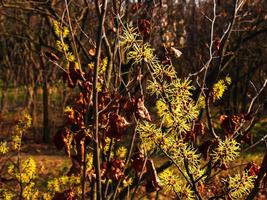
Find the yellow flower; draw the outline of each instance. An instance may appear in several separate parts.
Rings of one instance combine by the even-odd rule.
[[[212,94],[213,92],[213,101],[215,101],[220,99],[224,96],[223,95],[227,88],[227,86],[231,84],[231,78],[227,76],[224,80],[220,80],[216,83],[214,84]]]
[[[116,152],[116,156],[121,159],[124,159],[125,158],[127,153],[127,149],[123,146],[119,147],[119,148]]]
[[[8,153],[9,149],[8,145],[7,147],[7,142],[0,142],[0,154],[4,154]]]
[[[240,144],[234,139],[230,138],[226,138],[224,141],[220,140],[218,146],[213,150],[211,154],[212,160],[213,163],[217,163],[220,167],[222,164],[226,164],[226,165],[230,162],[236,159],[239,155],[240,148]]]
[[[254,186],[254,182],[256,177],[252,176],[249,176],[248,173],[243,171],[242,173],[237,173],[233,176],[229,176],[228,179],[229,180],[226,180],[230,192],[229,193],[230,197],[234,199],[242,199],[245,195],[249,193]]]

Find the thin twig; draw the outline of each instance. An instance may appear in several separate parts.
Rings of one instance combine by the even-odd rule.
[[[99,115],[98,110],[98,69],[100,64],[100,60],[101,48],[103,37],[104,25],[106,14],[107,4],[107,0],[103,0],[103,2],[101,10],[101,14],[99,17],[100,20],[98,30],[97,46],[96,51],[96,57],[94,69],[93,86],[93,108],[94,114],[93,112],[94,122],[94,136],[95,140],[94,147],[94,164],[96,172],[96,179],[97,185],[96,183],[97,193],[97,200],[102,200],[102,189],[101,191],[102,186],[101,182],[100,161],[100,151],[99,136],[98,127],[99,129],[98,119]],[[98,0],[95,0],[95,5],[97,10],[101,8],[97,6],[98,4]]]

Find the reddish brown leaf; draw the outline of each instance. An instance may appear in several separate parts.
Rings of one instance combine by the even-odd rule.
[[[144,101],[144,97],[139,97],[137,100],[136,104],[136,108],[135,113],[137,117],[137,118],[149,121],[151,121],[151,118],[149,113],[146,107],[145,106]]]
[[[131,9],[132,13],[136,13],[141,7],[141,4],[139,3],[136,3],[132,4],[132,5]]]
[[[241,139],[241,141],[247,144],[250,144],[251,146],[252,142],[252,136],[251,132],[248,132],[244,133],[244,134]]]
[[[81,81],[83,82],[78,82],[78,85],[80,89],[82,94],[83,94],[84,107],[88,107],[88,105],[91,99],[93,88],[93,86],[91,82],[87,81]]]
[[[74,110],[71,109],[64,112],[64,113],[67,120],[67,123],[71,125],[73,125],[75,123],[75,119]]]
[[[224,163],[222,163],[220,167],[222,170],[227,170],[228,168],[228,166]]]
[[[145,158],[143,152],[142,154],[139,148],[137,148],[133,154],[131,159],[132,161],[132,165],[135,171],[138,172],[142,172],[143,166],[144,168],[144,173],[146,170],[146,166],[144,166]]]
[[[249,176],[257,176],[259,172],[260,168],[260,166],[259,166],[252,161],[248,163],[244,170],[247,171]]]
[[[94,57],[96,54],[96,49],[95,48],[91,48],[91,50],[90,48],[88,52],[90,56]]]
[[[69,86],[74,87],[72,86],[76,86],[77,81],[80,79],[82,79],[82,74],[83,74],[81,70],[76,66],[76,63],[72,62],[70,62],[69,65],[69,73],[67,73],[67,81],[68,79]]]
[[[117,181],[123,178],[124,178],[124,174],[123,172],[125,165],[124,161],[120,159],[114,158],[108,163],[108,172],[107,174],[108,178],[112,179],[113,181]]]
[[[162,189],[162,186],[160,185],[160,181],[158,176],[154,165],[153,160],[149,159],[148,159],[146,164],[147,170],[147,179],[146,190],[147,192],[151,192],[158,191]]]
[[[84,114],[87,112],[89,105],[88,107],[89,101],[89,99],[85,97],[83,93],[79,93],[79,95],[76,100],[75,103],[75,109],[81,113]]]
[[[129,125],[125,118],[115,113],[111,113],[109,117],[108,128],[106,135],[111,138],[113,138],[119,140],[124,133],[126,129]]]
[[[214,41],[214,45],[218,51],[220,48],[220,44],[221,46],[220,42],[220,38],[218,37],[216,37]]]
[[[207,160],[208,154],[209,149],[210,147],[213,143],[213,141],[212,140],[208,140],[204,142],[199,146],[199,149],[198,147],[200,154],[201,152],[205,160]]]
[[[71,140],[70,142],[71,138],[71,131],[68,129],[64,127],[60,129],[55,135],[53,139],[54,141],[54,143],[58,150],[60,150],[64,147],[65,149],[65,153],[66,151],[67,156],[70,156],[70,148]]]
[[[84,129],[85,128],[84,123],[84,118],[83,114],[75,110],[74,114],[75,118],[75,123],[79,128],[80,129]]]
[[[225,115],[221,115],[220,118],[221,127],[224,129],[226,135],[230,136],[233,135],[237,128],[239,128],[240,124],[243,122],[243,118],[239,116],[235,115],[228,115],[230,116]]]
[[[56,192],[52,200],[76,200],[78,199],[77,195],[75,195],[73,191],[71,189],[67,189],[69,190],[66,190],[62,192]]]
[[[128,98],[124,97],[126,98],[121,98],[120,103],[121,110],[125,113],[127,119],[130,119],[133,114],[135,110],[136,100],[135,98]]]
[[[72,164],[72,165],[68,173],[66,174],[69,176],[73,175],[75,176],[79,176],[81,172],[81,165],[82,161],[81,160],[78,156],[79,155],[73,155],[71,156]]]
[[[139,31],[145,36],[143,37],[148,37],[151,31],[151,25],[150,21],[145,19],[142,19],[138,21],[138,25]]]
[[[199,182],[198,186],[198,190],[201,194],[205,193],[205,186],[203,182]]]

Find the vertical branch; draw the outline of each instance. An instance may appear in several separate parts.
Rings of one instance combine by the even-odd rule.
[[[43,72],[43,106],[43,141],[46,143],[48,143],[50,139],[49,126],[49,94],[48,89],[47,72],[47,67],[45,65],[42,57],[40,57],[40,61]]]
[[[93,86],[93,106],[94,114],[93,112],[94,124],[94,136],[95,140],[94,147],[94,163],[96,174],[96,181],[97,195],[97,199],[100,200],[102,199],[101,181],[100,166],[100,146],[99,142],[98,121],[98,89],[97,91],[98,85],[98,70],[100,62],[100,58],[102,41],[103,37],[104,29],[104,24],[106,13],[107,4],[107,0],[102,0],[103,3],[101,8],[101,12],[99,18],[99,24],[98,31],[97,36],[98,34],[97,40],[96,57],[94,69]],[[100,9],[98,2],[98,0],[95,0],[95,5],[97,10]]]
[[[203,200],[202,199],[201,195],[200,195],[195,183],[195,181],[192,173],[190,172],[188,160],[185,156],[184,158],[184,165],[187,173],[190,179],[190,181],[192,184],[192,188],[195,194],[197,199],[199,200]]]
[[[267,83],[267,77],[264,82],[264,83],[260,89],[254,97],[251,102],[248,109],[247,113],[250,113],[252,108],[255,101],[264,89],[266,87]]]
[[[20,177],[19,180],[19,186],[20,190],[19,195],[19,199],[22,200],[23,198],[23,190],[24,190],[22,182],[22,179],[21,172],[22,174],[21,169],[21,157],[20,150],[21,152],[21,147],[19,146],[17,158],[17,165],[19,176]],[[22,140],[22,133],[20,136],[20,140]]]
[[[78,52],[77,47],[75,40],[75,37],[71,22],[70,15],[69,11],[68,2],[69,1],[65,0],[65,3],[67,15],[69,27],[72,38],[74,49],[75,53],[75,57],[76,57],[80,68],[81,70],[81,65]]]
[[[212,135],[215,139],[218,139],[218,137],[214,130],[212,123],[211,113],[210,112],[210,106],[209,108],[210,104],[210,100],[209,97],[205,97],[205,104],[206,114],[208,125],[209,130]]]

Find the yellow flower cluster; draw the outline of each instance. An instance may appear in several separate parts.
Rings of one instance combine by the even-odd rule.
[[[191,96],[190,90],[193,89],[190,85],[190,81],[186,80],[182,82],[181,80],[177,79],[168,84],[163,85],[164,93],[165,98],[161,98],[157,101],[156,106],[157,112],[162,121],[163,124],[168,127],[172,127],[180,133],[184,133],[190,130],[191,126],[191,122],[197,117],[198,113],[198,107],[194,103],[190,96]]]
[[[229,84],[230,86],[231,82],[231,78],[227,76],[224,80],[220,80],[216,83],[214,84],[212,93],[213,101],[216,101],[222,98],[224,93],[226,90]]]
[[[20,185],[21,192],[23,199],[29,200],[33,200],[38,199],[38,191],[35,187],[34,179],[36,178],[36,164],[34,160],[30,157],[25,160],[22,160],[18,153],[17,161],[10,164],[7,169],[7,173]],[[11,147],[15,150],[19,152],[21,148],[21,140],[23,135],[31,125],[32,119],[29,114],[24,112],[21,118],[16,126],[15,130],[12,136]],[[20,193],[16,189],[12,192],[8,186],[6,189],[0,189],[0,198],[6,200],[13,199],[17,197],[15,193]],[[0,142],[0,153],[3,154],[7,153],[9,149],[7,142]]]
[[[87,161],[86,165],[86,169],[87,171],[91,171],[93,168],[93,153],[91,153],[87,154],[86,158],[87,157],[86,161]]]
[[[132,59],[135,62],[133,63],[139,64],[143,61],[147,62],[148,63],[152,61],[153,61],[154,57],[154,53],[153,55],[154,49],[152,49],[148,43],[143,44],[145,45],[139,44],[135,44],[132,46],[132,50],[127,54],[127,59],[130,60]]]
[[[53,22],[53,26],[55,33],[58,37],[66,38],[69,34],[69,30],[68,27],[61,25],[58,21],[54,20]]]
[[[243,172],[235,174],[234,176],[230,176],[225,182],[227,182],[228,188],[230,192],[229,193],[230,197],[233,199],[242,199],[245,195],[249,193],[254,186],[255,177],[253,176],[249,176],[248,173],[243,171]]]
[[[105,57],[102,61],[100,67],[99,65],[99,70],[98,68],[99,72],[98,70],[99,76],[103,76],[105,73],[107,68],[108,62],[108,57]]]
[[[16,126],[14,133],[12,136],[11,143],[13,149],[16,150],[20,150],[21,144],[22,135],[26,132],[27,129],[31,127],[32,120],[31,116],[27,113],[23,113],[23,114],[22,118],[21,118]]]
[[[25,188],[24,186],[22,197],[23,195],[23,199],[28,200],[35,200],[39,199],[39,191],[35,188],[35,184],[34,182],[30,182]]]
[[[130,177],[128,177],[124,179],[123,182],[123,187],[127,187],[131,185],[132,185],[133,181],[134,180]]]
[[[80,193],[81,192],[79,187],[81,182],[80,177],[70,176],[61,176],[63,177],[56,178],[52,180],[48,181],[47,185],[48,193],[44,193],[43,195],[43,199],[47,200],[52,199],[52,198],[56,192],[58,192],[66,190],[72,188],[76,188],[78,193]]]
[[[127,154],[127,150],[126,147],[122,146],[118,148],[116,152],[116,156],[121,159],[124,159],[125,158]]]
[[[212,162],[217,164],[220,166],[224,164],[227,165],[232,161],[236,159],[239,155],[240,145],[235,139],[231,138],[226,138],[224,141],[220,140],[218,146],[213,150],[211,154],[210,154],[212,158]]]
[[[8,144],[7,146],[7,142],[0,142],[0,154],[4,154],[8,153],[9,149]]]
[[[5,200],[13,200],[15,198],[15,194],[8,190],[4,189],[0,189],[0,199]]]
[[[29,158],[21,162],[21,166],[19,167],[13,164],[10,164],[8,168],[8,173],[13,176],[20,182],[27,184],[28,183],[33,179],[36,177],[36,164],[34,160],[30,157]]]
[[[153,150],[155,148],[158,141],[163,136],[161,130],[156,127],[156,125],[149,122],[142,122],[144,123],[139,123],[137,126],[137,133],[139,133],[139,135],[141,142],[141,147],[147,151]]]
[[[74,62],[75,60],[75,58],[72,52],[70,51],[69,50],[69,45],[63,40],[68,37],[69,33],[69,31],[68,27],[64,26],[57,21],[54,20],[53,23],[53,28],[56,35],[58,36],[59,40],[56,41],[56,46],[58,50],[59,51],[65,54],[66,60],[70,62]]]
[[[105,75],[107,69],[108,63],[108,57],[105,57],[101,62],[98,69],[98,74],[100,78],[98,80],[99,82],[97,90],[100,91],[102,91],[102,87],[104,86],[104,81],[105,79],[103,78]],[[94,66],[94,64],[95,63],[91,62],[87,64],[89,70],[93,70]]]
[[[13,163],[8,166],[8,170],[7,171],[9,175],[13,177],[20,183],[23,188],[22,193],[23,199],[30,200],[38,199],[38,191],[35,187],[34,179],[36,178],[36,162],[30,157],[25,160],[20,161],[18,165],[13,164]]]
[[[174,171],[169,169],[167,169],[160,173],[159,177],[164,188],[165,193],[173,192],[182,200],[191,200],[195,199],[194,196],[194,194],[190,187],[177,175],[176,175]]]
[[[136,42],[137,38],[140,35],[137,33],[137,29],[132,27],[127,27],[124,31],[120,38],[120,46],[124,46],[124,47],[127,51],[130,47],[131,49],[132,44]]]

